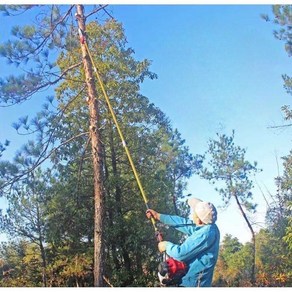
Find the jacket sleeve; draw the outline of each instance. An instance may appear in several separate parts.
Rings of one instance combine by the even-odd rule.
[[[164,214],[160,214],[160,221],[165,224],[170,226],[178,230],[179,231],[189,235],[191,235],[195,226],[195,224],[191,220],[178,216],[168,215]]]
[[[189,237],[180,245],[175,244],[168,242],[166,246],[166,252],[169,256],[181,261],[187,261],[197,257],[201,254],[200,253],[209,248],[216,240],[214,231],[210,229],[210,225],[207,225],[193,234],[193,235]]]

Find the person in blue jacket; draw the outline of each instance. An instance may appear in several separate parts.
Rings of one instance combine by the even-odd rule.
[[[159,241],[158,248],[161,253],[166,252],[166,254],[176,260],[184,262],[188,268],[187,272],[182,278],[180,286],[189,287],[211,287],[214,268],[217,261],[219,251],[220,231],[215,223],[217,219],[217,211],[213,204],[209,202],[205,202],[195,198],[191,198],[187,201],[191,209],[192,220],[176,216],[161,214],[151,209],[147,210],[146,215],[149,219],[152,215],[156,220],[173,227],[182,232],[188,235],[187,239],[181,244],[176,244],[166,241]]]

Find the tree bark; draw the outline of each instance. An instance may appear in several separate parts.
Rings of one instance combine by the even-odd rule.
[[[43,238],[41,226],[40,222],[39,218],[40,219],[39,209],[37,205],[37,225],[39,236],[39,245],[41,254],[42,264],[42,275],[43,287],[47,287],[47,265],[45,249],[43,243]]]
[[[127,286],[131,284],[133,280],[133,275],[131,272],[131,267],[132,265],[130,257],[125,245],[127,233],[124,227],[122,209],[122,199],[121,201],[122,194],[122,190],[120,186],[119,180],[120,176],[118,172],[117,163],[117,158],[116,151],[114,145],[114,138],[113,127],[111,127],[110,136],[110,142],[111,160],[112,164],[113,174],[116,179],[115,187],[115,191],[116,215],[119,219],[118,219],[121,224],[118,226],[120,226],[118,232],[118,241],[120,246],[121,254],[122,255],[125,269],[128,271],[128,278],[124,279],[121,286]]]
[[[99,128],[98,126],[99,122],[99,110],[97,100],[97,93],[94,80],[92,65],[85,46],[81,42],[81,47],[83,59],[83,63],[88,91],[88,99],[87,99],[89,111],[89,117],[90,121],[89,130],[91,142],[93,164],[94,180],[94,253],[94,286],[99,287],[103,286],[103,234],[103,220],[104,206],[103,197],[102,174],[102,153]],[[86,30],[84,11],[84,5],[76,5],[78,26],[84,33]]]
[[[253,258],[251,269],[251,283],[253,287],[255,284],[255,278],[256,280],[255,273],[255,233],[250,222],[249,221],[241,205],[237,196],[238,195],[233,195],[235,198],[237,204],[239,208],[241,213],[245,220],[247,224],[249,229],[250,229],[252,236],[252,260]]]

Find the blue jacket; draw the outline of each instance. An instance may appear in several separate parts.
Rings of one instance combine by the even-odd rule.
[[[172,226],[178,230],[188,235],[188,238],[180,245],[174,244],[170,242],[167,242],[166,247],[166,253],[171,257],[177,260],[185,262],[188,266],[188,272],[182,279],[181,286],[190,287],[211,287],[214,268],[217,261],[219,250],[220,233],[216,224],[209,224],[201,226],[197,226],[191,220],[177,216],[161,214],[160,217],[160,221],[165,224]]]

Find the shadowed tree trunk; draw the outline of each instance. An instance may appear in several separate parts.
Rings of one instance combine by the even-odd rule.
[[[94,80],[92,65],[85,46],[81,41],[81,47],[83,59],[83,66],[84,66],[86,82],[88,91],[88,97],[87,101],[89,110],[90,125],[89,128],[91,143],[93,164],[94,180],[94,246],[94,286],[98,287],[103,286],[103,215],[104,211],[103,200],[102,173],[102,160],[101,155],[102,151],[101,146],[99,128],[98,126],[99,122],[99,110],[97,100],[97,93]],[[78,26],[82,33],[86,31],[85,19],[84,14],[84,9],[83,5],[76,5]]]
[[[247,224],[250,231],[252,235],[252,260],[253,258],[251,269],[251,283],[254,287],[256,281],[255,260],[255,233],[253,228],[244,211],[240,203],[237,195],[233,195],[235,198],[237,205],[238,206],[243,217]]]

